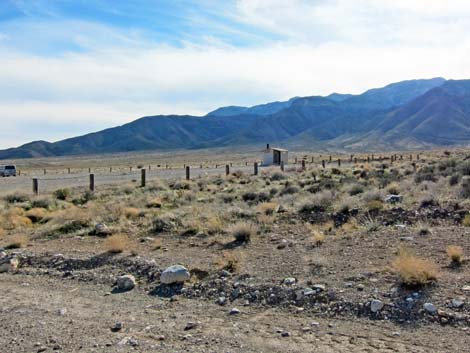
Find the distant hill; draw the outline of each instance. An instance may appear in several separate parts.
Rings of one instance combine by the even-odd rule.
[[[267,142],[298,147],[310,146],[359,150],[407,149],[466,144],[470,144],[470,80],[446,80],[441,77],[427,80],[415,80],[399,82],[384,87],[369,90],[359,95],[341,94],[335,93],[325,97],[296,97],[284,102],[275,102],[249,107],[222,107],[202,117],[169,115],[145,117],[124,125],[53,143],[42,141],[32,142],[19,147],[0,151],[0,159],[91,154],[154,150],[188,149],[246,145],[261,145]]]

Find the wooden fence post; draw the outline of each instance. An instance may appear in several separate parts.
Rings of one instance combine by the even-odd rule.
[[[306,170],[306,166],[305,161],[303,158],[301,162],[302,166],[302,170],[305,171]]]
[[[339,157],[337,163],[338,161],[338,167],[341,167],[341,160]]]
[[[33,178],[32,181],[33,193],[36,195],[40,194],[39,193],[39,189],[38,180],[37,178]]]
[[[71,174],[71,170],[72,169],[68,168],[68,174]]]
[[[281,161],[280,166],[281,171],[284,172],[284,161]]]
[[[95,177],[94,179],[95,175],[94,174],[90,174],[89,177],[89,188],[91,192],[95,191]]]
[[[43,172],[44,172],[44,174],[45,176],[47,172],[45,168]]]
[[[226,168],[226,175],[228,176],[230,173],[230,165],[227,164],[225,170]]]
[[[258,162],[254,162],[254,175],[258,175]]]
[[[145,169],[141,169],[141,187],[145,187],[146,185],[146,171]]]
[[[186,180],[190,180],[190,166],[186,166]]]
[[[322,167],[325,168],[325,160],[322,160]]]

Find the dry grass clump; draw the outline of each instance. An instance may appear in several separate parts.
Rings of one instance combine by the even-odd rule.
[[[163,202],[160,197],[155,197],[147,202],[146,207],[149,208],[161,208],[163,204]]]
[[[387,188],[387,192],[394,195],[399,195],[400,193],[400,187],[398,183],[394,182],[392,182]]]
[[[131,251],[132,250],[131,246],[131,242],[129,238],[126,234],[116,234],[104,240],[103,246],[106,251],[110,253],[119,253],[123,252],[127,250]]]
[[[122,213],[125,218],[130,219],[136,219],[142,216],[142,212],[138,208],[130,207],[126,207],[122,209]]]
[[[219,215],[210,215],[206,220],[204,224],[204,227],[207,232],[211,235],[215,234],[222,233],[224,229],[224,223],[222,219]]]
[[[26,235],[21,234],[17,234],[17,235],[12,236],[8,242],[5,247],[7,249],[15,249],[22,248],[26,247],[28,243],[28,239]]]
[[[26,212],[25,216],[30,219],[33,223],[35,223],[39,222],[45,218],[47,214],[47,212],[45,209],[41,208],[34,208]]]
[[[449,257],[454,264],[459,264],[462,262],[463,258],[463,248],[459,246],[453,245],[449,245],[446,250],[446,252]]]
[[[234,273],[240,270],[240,268],[242,260],[242,255],[240,252],[232,251],[223,251],[220,257],[216,258],[214,262],[216,266],[217,267],[221,270],[225,270]]]
[[[264,203],[260,203],[257,207],[257,211],[262,214],[265,215],[273,215],[276,211],[278,207],[278,206],[276,203],[272,202],[262,202]]]
[[[380,200],[371,200],[366,203],[366,209],[370,212],[376,212],[382,210],[384,206],[383,202]]]
[[[13,230],[14,229],[23,228],[31,226],[33,222],[29,218],[25,216],[25,213],[23,209],[15,207],[9,210],[2,215],[1,220],[5,229]]]
[[[11,204],[15,203],[19,203],[26,202],[30,201],[30,200],[29,196],[23,193],[19,192],[16,192],[5,196],[4,198],[6,202]]]
[[[466,215],[463,220],[462,223],[465,227],[470,227],[470,215]]]
[[[324,233],[318,230],[314,229],[311,231],[313,239],[315,245],[319,246],[319,245],[323,244],[326,238]]]
[[[393,268],[399,275],[403,284],[407,286],[420,286],[425,285],[437,280],[439,272],[437,265],[430,260],[415,256],[409,249],[401,248],[398,255],[392,264]]]
[[[253,224],[245,222],[241,222],[231,226],[228,231],[235,239],[236,241],[241,242],[248,242],[251,240],[251,236],[255,233],[255,228]]]

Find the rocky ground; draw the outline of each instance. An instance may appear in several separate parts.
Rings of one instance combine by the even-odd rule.
[[[417,166],[405,161],[391,165],[380,163],[335,169],[291,171],[265,170],[258,176],[235,171],[231,176],[207,177],[191,181],[154,181],[143,189],[134,185],[110,186],[91,194],[80,189],[64,190],[38,197],[18,194],[7,195],[0,204],[0,352],[258,352],[470,352],[470,260],[470,165],[465,154],[450,158],[446,152]],[[417,283],[406,282],[407,271],[418,277]],[[400,268],[396,262],[413,260]]]

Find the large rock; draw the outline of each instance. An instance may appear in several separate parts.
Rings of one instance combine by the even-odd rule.
[[[13,258],[9,260],[8,261],[1,264],[0,265],[0,273],[11,272],[16,271],[18,267],[19,263],[19,261],[17,258]]]
[[[435,314],[437,311],[437,309],[435,305],[431,303],[425,303],[423,306],[424,310],[430,314]]]
[[[188,269],[181,265],[173,265],[164,270],[161,275],[160,280],[161,282],[165,284],[169,284],[178,283],[186,281],[190,279],[190,274]]]
[[[131,275],[124,275],[116,278],[116,288],[119,290],[126,291],[131,290],[135,287],[136,283],[135,277]]]

